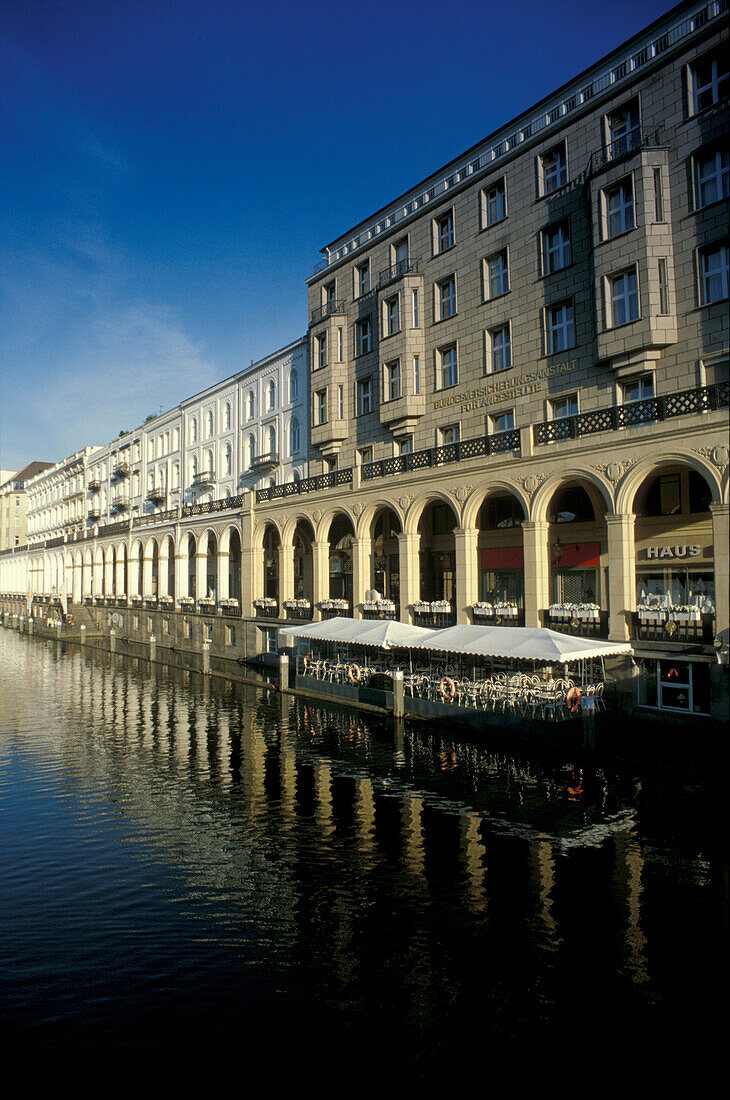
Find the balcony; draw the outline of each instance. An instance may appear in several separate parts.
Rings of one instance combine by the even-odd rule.
[[[87,486],[87,490],[90,492],[98,492],[101,487],[101,483],[99,478],[95,477],[88,481]]]
[[[88,509],[87,514],[87,519],[91,522],[97,522],[100,518],[100,511],[98,507],[93,507]]]
[[[693,643],[712,647],[715,635],[715,615],[711,612],[702,612],[692,608],[681,609],[677,608],[640,608],[638,612],[632,613],[632,637],[640,641],[659,644],[663,648],[674,643]]]
[[[342,314],[346,312],[344,300],[331,300],[316,308],[312,311],[311,316],[310,324],[314,325],[331,316]]]
[[[213,471],[208,471],[195,474],[192,480],[192,485],[193,489],[204,489],[212,487],[215,485],[216,481],[215,475]]]
[[[111,508],[112,512],[117,513],[127,512],[129,505],[126,495],[122,494],[116,494],[111,501]]]
[[[336,453],[340,444],[347,440],[349,433],[348,422],[343,419],[329,421],[313,426],[310,430],[310,438],[312,446],[320,449],[326,452],[330,451]]]
[[[644,149],[659,147],[668,143],[661,140],[662,132],[661,127],[651,128],[636,127],[620,137],[606,147],[593,153],[591,157],[588,175],[591,177],[609,166],[622,160]]]
[[[130,476],[130,466],[128,461],[124,460],[120,460],[112,467],[112,479],[121,480]]]
[[[392,431],[409,430],[415,427],[417,421],[425,412],[425,397],[421,395],[405,395],[381,403],[379,413],[381,423]]]
[[[536,445],[580,438],[587,435],[659,422],[678,416],[699,412],[705,412],[728,407],[728,382],[706,387],[700,387],[668,395],[606,408],[571,417],[566,417],[533,425],[533,438]]]
[[[407,275],[414,275],[418,274],[418,267],[419,261],[416,259],[405,259],[388,268],[383,270],[379,273],[378,284],[378,289],[382,289],[401,278]]]
[[[278,467],[280,460],[278,452],[274,451],[273,451],[253,457],[251,464],[251,469],[258,472],[267,471]]]
[[[154,487],[150,489],[146,495],[146,500],[156,505],[164,503],[166,496],[166,487]]]

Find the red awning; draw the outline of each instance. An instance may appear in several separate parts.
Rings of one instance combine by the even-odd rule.
[[[561,553],[557,552],[557,548],[553,545],[551,549],[552,562],[557,569],[574,567],[585,568],[598,568],[600,563],[600,542],[576,543],[565,542],[561,539]]]
[[[481,567],[485,570],[501,570],[524,569],[524,556],[522,546],[515,547],[485,548],[481,549]]]

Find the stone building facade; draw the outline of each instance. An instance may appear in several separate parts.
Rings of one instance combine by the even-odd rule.
[[[141,460],[139,494],[172,484],[164,438],[180,457],[180,505],[154,499],[126,522],[103,524],[76,544],[53,548],[74,600],[165,600],[172,611],[234,614],[261,628],[244,634],[259,648],[275,647],[275,628],[282,620],[339,613],[392,616],[429,626],[457,622],[539,625],[633,642],[635,660],[624,681],[627,699],[654,708],[715,715],[727,708],[726,660],[728,631],[728,123],[727,4],[714,2],[680,6],[541,102],[326,246],[321,267],[309,281],[307,400],[309,467],[296,481],[273,476],[270,460],[289,430],[268,406],[271,383],[264,366],[252,388],[242,379],[182,403],[173,420],[153,424],[144,437],[164,440]],[[35,591],[42,568],[27,560],[2,567]]]

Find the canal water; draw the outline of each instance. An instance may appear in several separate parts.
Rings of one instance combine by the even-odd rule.
[[[112,1083],[144,1070],[213,1080],[225,1070],[244,1083],[375,1082],[489,1083],[500,1069],[524,1081],[529,1067],[559,1087],[576,1087],[590,1064],[594,1083],[612,1068],[696,1060],[701,1067],[717,1041],[713,996],[724,992],[728,888],[724,776],[680,767],[659,768],[507,748],[486,738],[415,724],[396,730],[388,722],[124,658],[0,632],[0,1001],[4,1068],[16,1061],[30,1073],[99,1068]]]

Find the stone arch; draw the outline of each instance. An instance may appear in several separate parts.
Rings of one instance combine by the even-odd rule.
[[[432,489],[422,494],[411,503],[405,516],[404,534],[412,536],[418,534],[419,525],[423,512],[430,504],[437,502],[447,504],[454,514],[456,521],[455,525],[459,526],[461,518],[459,505],[450,494],[438,489]]]
[[[263,597],[279,599],[279,552],[281,545],[281,536],[277,525],[271,519],[263,523],[262,540],[263,574]]]
[[[596,472],[581,467],[576,470],[550,476],[537,490],[532,498],[529,519],[536,522],[545,522],[548,518],[547,514],[550,503],[556,491],[569,483],[583,482],[592,489],[589,494],[594,502],[596,491],[600,494],[604,507],[604,512],[610,515],[615,513],[614,505],[613,492],[609,482]]]
[[[522,507],[526,520],[530,515],[530,501],[528,496],[518,484],[506,480],[496,479],[479,485],[474,488],[464,503],[462,511],[462,523],[465,528],[473,528],[476,524],[477,519],[487,496],[496,493],[505,493],[515,497]]]
[[[356,522],[356,534],[359,539],[368,539],[370,535],[371,524],[380,510],[384,508],[388,508],[393,511],[398,518],[402,531],[405,525],[405,513],[398,501],[380,497],[374,500],[368,501]]]
[[[706,481],[711,490],[713,503],[720,503],[723,498],[723,487],[715,467],[699,456],[679,453],[666,454],[668,455],[654,456],[641,461],[630,469],[620,483],[616,496],[616,510],[619,514],[632,512],[636,494],[641,486],[651,474],[658,472],[661,468],[676,465],[688,467],[701,475]]]

